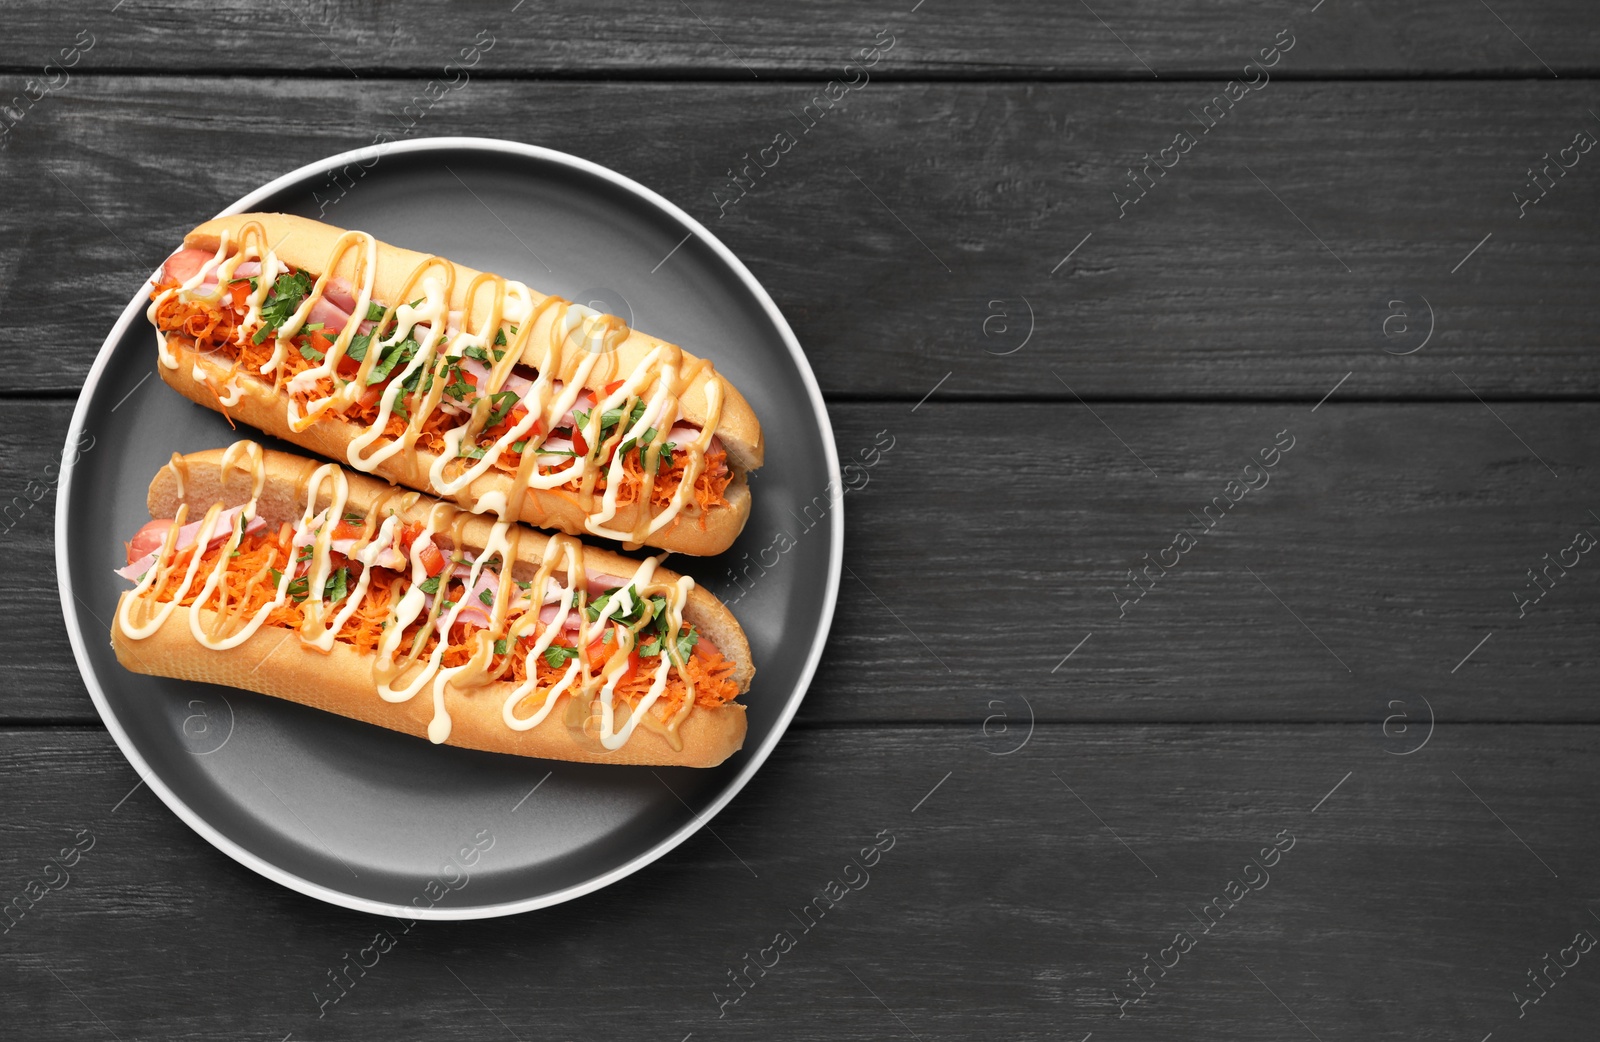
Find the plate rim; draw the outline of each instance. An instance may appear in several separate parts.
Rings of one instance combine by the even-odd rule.
[[[844,516],[842,497],[833,498],[825,595],[818,628],[786,706],[772,729],[737,776],[701,812],[689,807],[691,820],[630,859],[577,884],[527,898],[484,905],[422,908],[373,900],[307,880],[238,845],[191,808],[147,764],[113,712],[91,664],[77,614],[66,545],[68,505],[74,492],[76,445],[86,423],[88,403],[115,349],[144,308],[142,288],[130,301],[100,347],[77,400],[62,451],[54,531],[57,582],[67,632],[78,670],[103,723],[140,779],[186,824],[219,851],[260,875],[301,894],[338,906],[371,914],[433,920],[471,920],[516,914],[563,903],[608,886],[650,865],[694,835],[741,792],[776,748],[809,690],[833,623],[843,562]],[[709,246],[759,304],[793,358],[823,436],[824,454],[833,489],[843,487],[834,431],[814,373],[789,324],[769,294],[739,258],[703,224],[654,190],[598,163],[554,149],[506,139],[459,135],[430,137],[358,147],[301,166],[262,185],[223,209],[217,217],[246,211],[275,193],[351,162],[397,153],[463,150],[498,152],[567,167],[596,178],[635,196],[679,223]]]

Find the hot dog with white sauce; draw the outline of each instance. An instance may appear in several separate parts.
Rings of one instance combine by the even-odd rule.
[[[764,453],[760,425],[742,396],[705,360],[628,327],[620,320],[501,277],[380,242],[368,234],[285,214],[249,213],[214,219],[194,229],[156,277],[147,314],[157,331],[160,376],[189,399],[352,467],[505,519],[696,555],[718,554],[732,544],[750,514],[749,472],[761,465]]]
[[[746,635],[726,606],[691,580],[660,567],[661,556],[639,561],[583,545],[578,539],[483,517],[341,468],[240,441],[226,449],[174,456],[150,484],[149,507],[154,520],[133,534],[120,575],[135,584],[119,601],[110,636],[120,663],[136,672],[228,685],[283,698],[442,743],[499,752],[598,763],[715,766],[741,747],[746,729],[744,707],[734,699],[749,689],[754,670]]]

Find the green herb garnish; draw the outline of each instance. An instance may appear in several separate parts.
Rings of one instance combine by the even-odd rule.
[[[506,390],[494,393],[491,397],[494,408],[484,423],[486,427],[494,427],[503,421],[520,400],[519,396],[513,391]]]
[[[452,376],[453,380],[444,387],[444,394],[458,401],[464,401],[468,395],[474,393],[476,389],[474,385],[466,380],[453,361],[447,366],[446,375]]]
[[[554,668],[561,668],[571,659],[579,656],[579,652],[574,648],[567,646],[553,644],[543,652],[543,657],[547,664]]]
[[[265,341],[270,332],[279,328],[293,315],[312,288],[313,281],[307,272],[300,272],[280,274],[260,311],[263,326],[252,336],[252,342],[258,345]]]
[[[380,383],[387,379],[397,366],[403,367],[411,362],[420,348],[420,344],[409,336],[385,349],[367,379],[368,386]]]

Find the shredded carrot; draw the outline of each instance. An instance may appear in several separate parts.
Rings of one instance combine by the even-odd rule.
[[[232,345],[237,327],[237,316],[231,309],[219,310],[200,302],[186,302],[173,295],[158,306],[155,319],[157,328],[166,333],[178,333],[189,338],[201,353],[210,353],[226,349]],[[174,280],[158,284],[153,295],[178,286]]]
[[[278,584],[271,571],[291,568],[292,532],[285,524],[275,532],[246,533],[224,571],[217,588],[201,606],[213,610],[231,609],[237,619],[246,620],[276,598]],[[409,585],[409,578],[386,568],[374,566],[362,603],[336,634],[336,640],[364,654],[375,654],[393,607]],[[684,665],[695,686],[695,705],[711,710],[738,697],[734,663],[719,653],[689,655]],[[528,635],[493,660],[489,673],[519,683],[527,679],[526,660],[536,635]],[[484,630],[473,624],[457,624],[441,657],[443,667],[460,666],[470,659]],[[614,689],[619,700],[634,706],[649,693],[659,660],[651,658],[624,676]],[[178,552],[164,582],[149,594],[157,602],[172,601],[195,551],[193,547]],[[193,607],[208,575],[226,545],[226,540],[204,550],[195,580],[178,603]],[[298,631],[306,620],[303,605],[291,599],[269,612],[264,624]],[[673,669],[658,705],[661,719],[669,719],[683,703],[687,691],[681,674]],[[569,666],[553,667],[541,656],[533,659],[540,686],[546,688],[563,678]],[[334,554],[334,565],[350,568],[352,591],[361,573],[361,565]],[[461,581],[441,587],[441,596],[460,596]],[[421,622],[408,626],[401,646],[408,648]],[[436,631],[423,647],[423,657],[431,654],[440,639]],[[592,675],[598,676],[605,664],[604,659],[590,663]]]

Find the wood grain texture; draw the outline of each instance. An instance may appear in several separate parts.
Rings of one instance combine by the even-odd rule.
[[[516,83],[471,81],[431,107],[416,133],[500,135],[578,152],[645,182],[702,219],[750,265],[790,318],[828,393],[842,397],[949,398],[1149,398],[1315,401],[1348,372],[1341,398],[1593,398],[1600,387],[1600,362],[1591,315],[1600,153],[1582,155],[1519,217],[1530,165],[1599,129],[1585,82],[1267,82],[1206,133],[1197,117],[1219,84],[872,84],[850,95],[719,220],[731,164],[801,124],[790,112],[811,97],[807,84]],[[0,215],[0,391],[75,390],[113,319],[138,284],[197,219],[292,167],[391,133],[422,81],[110,77],[78,78],[42,100],[14,129],[3,176],[11,203]],[[1129,167],[1188,129],[1201,139],[1122,216]]]
[[[1361,727],[1045,726],[1013,757],[988,756],[975,729],[798,729],[714,826],[659,862],[597,895],[511,919],[413,926],[331,908],[264,881],[210,848],[141,786],[103,732],[0,732],[0,775],[10,810],[0,851],[0,897],[12,898],[81,827],[95,839],[63,889],[49,894],[0,939],[0,985],[8,996],[7,1032],[30,1039],[133,1038],[573,1038],[943,1038],[1272,1040],[1305,1037],[1445,1042],[1486,1036],[1562,1040],[1584,1037],[1593,1017],[1593,953],[1577,962],[1520,1021],[1513,989],[1535,995],[1524,973],[1589,929],[1598,839],[1586,828],[1600,781],[1600,730],[1587,726],[1470,725],[1445,728],[1416,756],[1393,757]],[[1112,988],[1187,930],[1192,946],[1121,1019]],[[736,1005],[727,975],[782,931],[796,941]],[[337,1001],[327,973],[382,932],[395,942]],[[832,881],[859,885],[806,931],[794,915]],[[894,842],[863,877],[849,860],[878,836]],[[1255,887],[1217,919],[1201,909],[1248,880]],[[1263,871],[1245,866],[1276,842],[1286,848]],[[315,829],[319,807],[298,808]]]
[[[939,4],[738,3],[734,0],[699,0],[693,5],[632,2],[606,5],[477,0],[440,7],[413,0],[379,4],[290,2],[263,7],[231,0],[210,6],[200,22],[191,9],[170,0],[129,0],[115,6],[26,0],[8,6],[7,40],[0,47],[3,66],[33,71],[70,44],[80,27],[95,34],[84,68],[127,70],[275,71],[290,66],[335,77],[432,70],[452,60],[483,31],[494,41],[479,68],[489,74],[721,77],[834,76],[885,28],[899,41],[881,73],[894,76],[991,77],[1097,76],[1146,78],[1233,74],[1285,27],[1309,41],[1295,66],[1300,75],[1572,74],[1594,68],[1600,29],[1593,8],[1576,0],[1501,0],[1488,10],[1440,0],[1385,6],[1352,0],[1263,5],[1242,0],[1082,5],[1013,0],[978,6]]]
[[[813,723],[1006,719],[1164,721],[1237,720],[1384,721],[1397,698],[1417,720],[1429,704],[1442,720],[1596,721],[1594,617],[1600,602],[1600,562],[1575,550],[1572,569],[1543,572],[1584,530],[1600,537],[1600,500],[1594,499],[1596,404],[1349,404],[1336,397],[1325,404],[1008,404],[836,404],[832,410],[846,487],[847,568],[829,647],[800,719]],[[0,486],[9,502],[3,546],[22,576],[0,608],[0,627],[31,652],[16,664],[2,719],[95,720],[65,640],[53,573],[54,469],[71,409],[67,402],[0,404]],[[792,567],[779,532],[749,530],[723,565],[704,570],[723,598],[760,598],[765,570]],[[781,535],[801,541],[825,504],[762,470],[752,484],[755,496],[778,496],[797,521]],[[1251,456],[1293,440],[1272,468],[1245,471]],[[1168,552],[1181,528],[1198,534],[1193,550]],[[1127,573],[1177,556],[1165,577],[1158,563],[1135,587]],[[726,568],[756,562],[737,585]]]
[[[1600,786],[1599,561],[1544,567],[1600,525],[1600,358],[1593,319],[1600,153],[1562,153],[1580,133],[1599,138],[1600,15],[1578,0],[1361,0],[824,4],[518,2],[213,4],[203,13],[163,0],[57,4],[18,0],[0,21],[0,532],[12,578],[0,615],[12,652],[0,732],[0,966],[7,1038],[457,1038],[1202,1040],[1561,1041],[1593,1035],[1597,953],[1554,969],[1580,929],[1598,938],[1594,806]],[[773,293],[819,371],[845,469],[846,571],[831,641],[798,720],[761,772],[712,825],[648,869],[582,900],[509,919],[415,926],[327,907],[262,879],[208,846],[150,793],[100,726],[67,648],[52,568],[55,471],[72,401],[106,332],[141,280],[197,221],[273,177],[381,134],[502,136],[574,152],[642,181],[708,224]],[[881,31],[895,41],[880,63],[734,204],[728,172],[779,134]],[[66,884],[17,918],[18,900],[78,834],[94,838]],[[1282,29],[1296,42],[1234,108],[1217,99]],[[407,131],[405,110],[476,43],[480,59]],[[757,576],[717,592],[759,600],[777,532],[746,533]],[[784,500],[802,540],[809,495],[767,470],[752,491]],[[833,881],[861,884],[809,929],[795,916]],[[383,932],[393,946],[343,986],[330,975]],[[793,946],[763,975],[731,981],[783,931]],[[885,835],[895,843],[862,881],[850,857]],[[1185,130],[1196,141],[1166,172],[1151,163]],[[70,70],[45,71],[62,49],[93,39]],[[328,807],[290,807],[309,829],[330,824]],[[1268,471],[1245,464],[1293,438]]]

